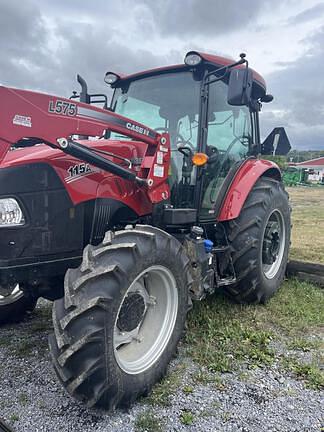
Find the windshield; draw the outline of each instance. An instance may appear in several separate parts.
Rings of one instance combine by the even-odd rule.
[[[193,150],[197,148],[197,123],[199,107],[200,81],[195,80],[192,72],[178,72],[174,73],[163,74],[133,81],[121,88],[117,88],[114,94],[111,106],[113,110],[117,113],[130,118],[160,132],[169,132],[171,137],[171,145],[173,150],[176,150],[178,144],[189,145]],[[120,138],[120,134],[112,133],[111,138]]]

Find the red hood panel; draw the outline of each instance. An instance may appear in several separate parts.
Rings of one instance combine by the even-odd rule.
[[[0,163],[0,167],[9,167],[29,163],[39,163],[43,162],[46,163],[50,160],[56,159],[57,157],[71,158],[58,149],[54,149],[44,144],[40,144],[31,147],[21,148],[7,152]],[[109,151],[115,154],[129,159],[143,157],[148,146],[139,141],[120,140],[98,140],[96,141],[91,141],[91,147],[101,150]],[[89,145],[89,140],[77,140],[82,144]]]

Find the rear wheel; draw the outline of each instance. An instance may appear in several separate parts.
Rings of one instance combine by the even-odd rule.
[[[173,237],[159,229],[148,226],[138,226],[134,229],[107,233],[102,244],[96,247],[89,246],[85,249],[82,264],[79,269],[67,271],[65,282],[65,298],[54,302],[53,317],[55,334],[50,337],[50,346],[55,369],[63,385],[71,395],[91,406],[99,406],[110,409],[119,406],[127,406],[139,396],[148,393],[154,384],[165,374],[168,363],[174,354],[183,331],[188,305],[189,282],[187,278],[189,261],[180,243]]]
[[[238,218],[228,223],[226,227],[228,239],[232,249],[232,257],[237,280],[236,284],[225,288],[226,293],[239,303],[253,303],[266,302],[278,289],[284,277],[287,263],[290,243],[290,235],[291,227],[289,199],[282,183],[271,178],[263,177],[258,180],[249,195]]]
[[[31,311],[35,308],[37,301],[31,297],[29,297],[23,292],[18,284],[14,284],[5,286],[0,285],[0,324],[12,323],[21,321],[25,317],[26,313]]]

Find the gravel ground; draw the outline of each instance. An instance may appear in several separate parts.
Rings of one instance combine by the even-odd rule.
[[[118,411],[110,414],[96,410],[88,410],[68,396],[57,381],[51,366],[47,344],[47,337],[51,329],[48,304],[41,301],[32,319],[27,318],[23,323],[0,328],[0,417],[4,418],[18,432],[36,432],[40,431],[57,432],[120,432],[145,431],[144,425],[140,425],[139,419],[150,417],[160,422],[160,430],[156,424],[146,429],[150,431],[244,431],[248,432],[273,431],[283,432],[302,431],[323,431],[321,421],[324,417],[324,397],[322,392],[307,389],[302,381],[298,381],[280,368],[278,359],[271,367],[248,370],[242,369],[230,374],[219,374],[214,377],[206,372],[204,382],[199,382],[193,377],[197,376],[198,367],[180,351],[179,355],[170,366],[170,371],[177,371],[178,381],[171,393],[169,406],[151,406],[147,400],[140,401],[127,412]]]

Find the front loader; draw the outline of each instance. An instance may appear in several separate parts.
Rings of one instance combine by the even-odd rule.
[[[15,321],[34,308],[38,297],[54,300],[53,315],[54,332],[50,337],[50,347],[54,368],[65,389],[73,396],[88,405],[111,409],[131,404],[139,395],[145,395],[164,374],[183,332],[187,313],[193,300],[200,300],[220,289],[240,303],[264,303],[277,291],[284,277],[290,242],[290,207],[278,166],[259,156],[265,151],[260,141],[259,114],[262,103],[271,101],[263,78],[249,67],[244,54],[236,62],[217,56],[191,51],[185,56],[185,63],[123,76],[108,71],[104,79],[115,91],[109,108],[106,95],[89,95],[84,79],[77,77],[83,90],[69,99],[0,86],[0,323]],[[103,101],[103,109],[96,106],[98,101]]]

